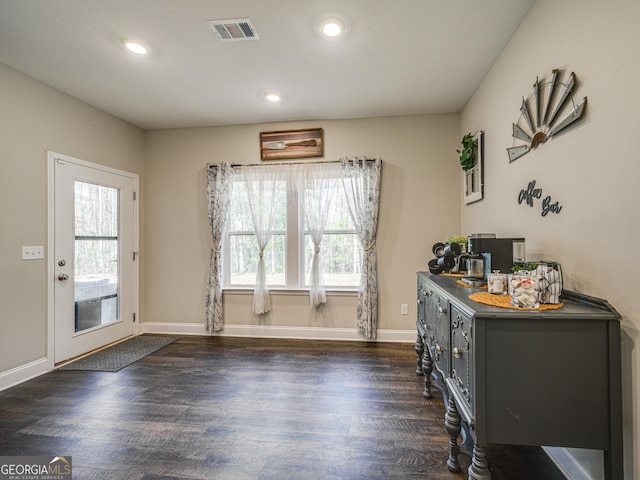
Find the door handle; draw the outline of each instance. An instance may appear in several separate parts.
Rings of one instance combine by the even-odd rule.
[[[61,281],[64,281],[69,279],[69,275],[65,274],[59,274],[57,278]]]

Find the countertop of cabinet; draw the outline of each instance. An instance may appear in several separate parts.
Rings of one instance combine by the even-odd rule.
[[[476,302],[470,299],[469,295],[483,290],[458,285],[456,278],[431,274],[427,272],[418,272],[450,296],[454,297],[462,303],[458,306],[466,310],[468,314],[475,315],[476,319],[480,318],[539,319],[568,319],[572,318],[600,320],[621,320],[620,316],[610,304],[604,300],[598,299],[566,290],[563,293],[563,307],[556,310],[516,310],[492,306]]]

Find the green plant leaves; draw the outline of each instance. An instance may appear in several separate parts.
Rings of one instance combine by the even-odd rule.
[[[455,150],[460,156],[460,163],[464,172],[470,169],[474,166],[475,160],[474,150],[477,151],[478,142],[471,133],[469,133],[463,136],[461,143],[463,147],[462,150]]]

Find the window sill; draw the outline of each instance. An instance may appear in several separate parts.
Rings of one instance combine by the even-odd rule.
[[[302,296],[309,296],[309,289],[294,289],[276,288],[274,287],[269,289],[271,295]],[[348,289],[350,290],[342,289],[327,289],[325,292],[327,296],[333,296],[338,297],[342,296],[347,297],[355,297],[359,294],[357,289]],[[223,293],[235,295],[253,295],[255,289],[251,288],[230,287],[223,289]]]

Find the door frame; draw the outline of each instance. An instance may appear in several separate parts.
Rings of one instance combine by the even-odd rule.
[[[55,178],[55,161],[59,160],[131,178],[134,183],[133,242],[134,255],[133,304],[135,319],[133,330],[135,335],[139,335],[139,326],[140,322],[139,309],[139,205],[138,197],[139,187],[139,175],[55,152],[47,150],[47,157],[47,246],[46,250],[47,254],[46,268],[47,288],[46,306],[47,326],[46,343],[47,371],[55,370],[55,297],[54,293],[55,283]]]

